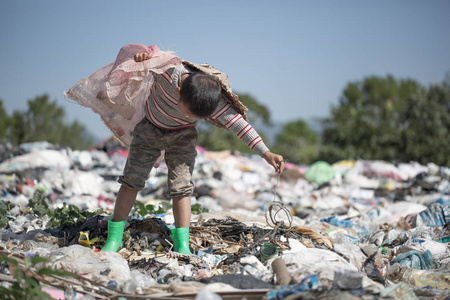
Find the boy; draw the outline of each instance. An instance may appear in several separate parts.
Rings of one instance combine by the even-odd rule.
[[[101,251],[117,251],[121,245],[124,228],[128,215],[135,202],[138,191],[144,188],[144,184],[153,166],[160,156],[162,150],[165,150],[165,161],[168,167],[168,186],[167,195],[173,199],[173,211],[176,229],[172,229],[174,251],[185,254],[191,254],[189,247],[189,229],[191,213],[190,196],[193,191],[193,184],[191,178],[197,153],[196,148],[197,133],[195,128],[200,118],[207,118],[221,124],[229,130],[233,132],[280,173],[284,167],[283,156],[271,153],[258,134],[243,117],[222,96],[222,88],[218,81],[212,76],[193,70],[181,63],[162,72],[153,74],[155,80],[151,85],[150,94],[145,101],[145,117],[134,127],[129,154],[123,174],[118,181],[121,185],[117,197],[112,220],[108,221],[108,235],[107,242]],[[148,60],[156,59],[155,52],[137,52],[134,56],[134,62],[143,63]]]

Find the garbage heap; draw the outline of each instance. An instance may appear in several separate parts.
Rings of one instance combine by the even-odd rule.
[[[121,173],[128,153],[116,140],[109,140],[88,151],[59,148],[46,142],[24,144],[17,148],[0,146],[0,230],[1,293],[14,300],[22,293],[57,299],[157,299],[299,299],[316,297],[350,299],[448,299],[450,295],[450,195],[450,168],[433,164],[423,165],[416,162],[394,164],[384,161],[369,160],[341,161],[331,164],[319,161],[307,166],[287,163],[285,171],[279,175],[259,157],[228,152],[212,152],[199,147],[194,175],[195,189],[192,199],[192,216],[190,243],[194,255],[184,255],[172,251],[170,229],[174,227],[170,201],[165,195],[167,169],[163,161],[158,168],[153,169],[127,221],[122,250],[117,253],[99,251],[105,242],[107,226],[119,186],[116,180]]]

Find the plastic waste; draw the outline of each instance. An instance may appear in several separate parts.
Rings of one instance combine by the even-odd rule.
[[[79,244],[86,247],[92,248],[92,244],[94,244],[98,239],[98,237],[95,238],[91,240],[89,238],[89,234],[88,230],[87,232],[80,231],[80,234],[78,240],[78,244]]]
[[[450,222],[450,206],[445,205],[440,203],[435,203],[431,205],[427,208],[427,209],[419,213],[419,214],[423,221],[427,226],[436,226],[441,227],[445,224],[449,222]]]
[[[382,273],[380,271],[377,267],[374,262],[375,260],[375,256],[377,255],[377,251],[375,253],[368,257],[364,263],[364,268],[366,273],[369,278],[377,282],[383,283],[384,284],[386,280]]]
[[[81,209],[92,211],[100,207],[111,211],[114,207],[115,194],[118,190],[117,177],[121,175],[126,159],[127,151],[105,147],[105,151],[78,153],[65,150],[53,156],[57,162],[69,152],[67,168],[50,162],[29,161],[38,157],[34,151],[21,160],[11,159],[3,162],[17,172],[0,174],[0,200],[12,202],[16,206],[0,216],[6,225],[0,229],[0,247],[30,255],[51,256],[52,267],[74,271],[109,287],[122,291],[125,285],[132,277],[130,265],[163,284],[172,284],[170,292],[186,290],[199,293],[207,286],[225,284],[220,280],[228,280],[230,288],[257,287],[271,288],[274,281],[279,287],[303,280],[307,276],[315,274],[323,289],[315,292],[323,296],[327,289],[336,297],[360,292],[346,289],[361,287],[360,293],[369,288],[384,289],[385,277],[391,281],[385,284],[404,282],[419,296],[437,295],[448,287],[450,222],[446,223],[450,197],[450,169],[433,166],[428,174],[419,173],[429,168],[414,164],[397,165],[359,161],[344,166],[332,165],[336,175],[319,187],[317,181],[304,179],[309,167],[291,165],[282,175],[276,197],[295,211],[294,225],[308,227],[328,240],[327,244],[298,232],[281,237],[276,256],[265,252],[255,244],[268,230],[263,214],[265,205],[273,200],[273,187],[276,180],[271,167],[258,157],[233,155],[229,152],[200,152],[193,176],[197,186],[190,201],[210,209],[209,213],[193,214],[193,222],[214,218],[222,220],[231,217],[249,226],[242,235],[234,234],[234,226],[219,227],[220,234],[227,232],[235,242],[240,239],[235,248],[216,248],[220,240],[210,247],[200,234],[192,237],[202,247],[197,256],[174,258],[152,253],[148,249],[163,252],[169,248],[164,239],[169,231],[167,225],[173,228],[173,213],[169,211],[161,215],[160,230],[157,234],[139,230],[148,227],[141,223],[127,233],[128,251],[108,256],[88,248],[96,236],[104,233],[107,218],[89,220],[83,224],[62,229],[46,227],[49,216],[36,218],[27,207],[28,201],[37,190],[44,194],[49,206],[53,209],[65,203],[73,204]],[[141,191],[138,196],[146,205],[165,198],[167,168],[163,161],[158,169],[153,169],[146,182],[145,192]],[[145,292],[147,287],[130,281],[126,287],[134,293]],[[176,281],[180,277],[198,280],[195,284],[186,282],[184,286]],[[225,253],[224,249],[233,254],[246,249],[243,259]],[[413,269],[426,266],[429,256],[431,252],[432,263],[429,269]],[[349,284],[346,280],[359,280],[362,275],[362,284]],[[402,172],[411,181],[397,181],[393,178],[402,178]],[[395,285],[388,293],[396,292],[403,285]],[[136,211],[132,211],[131,221],[135,222]],[[0,157],[14,158],[15,154],[4,155]],[[341,290],[329,289],[332,285]],[[159,289],[152,285],[151,291]]]
[[[364,173],[370,176],[388,178],[390,178],[396,181],[403,181],[408,179],[408,174],[407,174],[398,168],[393,164],[389,162],[378,160],[374,160],[372,161],[364,161]]]
[[[31,152],[44,150],[49,149],[54,149],[55,147],[54,145],[46,141],[39,141],[37,142],[23,143],[19,146],[21,150],[25,151],[26,152]]]
[[[438,240],[438,242],[442,243],[446,243],[450,242],[450,235],[443,235],[445,236],[441,236]]]
[[[92,167],[94,162],[90,152],[86,151],[72,151],[70,154],[71,158],[73,159],[74,163],[83,169],[88,169]]]
[[[392,245],[395,240],[398,239],[398,238],[402,231],[394,229],[389,231],[388,231],[384,237],[382,244],[382,245],[386,246],[387,245]]]
[[[50,293],[49,293],[52,298],[55,299],[63,299],[67,300],[82,299],[90,300],[91,299],[95,299],[91,296],[86,294],[87,295],[85,295],[74,290],[72,286],[66,286],[64,289],[64,293],[63,297],[60,297],[60,295],[53,295]]]
[[[126,260],[116,253],[106,252],[95,252],[91,249],[77,244],[64,248],[60,248],[59,253],[62,255],[52,261],[53,266],[63,269],[70,272],[74,272],[80,274],[98,274],[108,269],[110,270],[108,275],[110,279],[121,280],[128,280],[130,277],[130,269]]]
[[[419,251],[423,253],[428,249],[431,253],[433,260],[439,260],[445,258],[447,255],[447,245],[441,242],[428,239],[422,238],[413,237],[395,249],[398,254],[407,252],[413,250]]]
[[[334,252],[322,249],[314,248],[307,248],[299,252],[288,253],[284,254],[282,258],[284,259],[286,264],[298,270],[308,270],[317,274],[318,273],[323,270],[334,270],[335,267],[340,267],[357,271],[357,267],[352,264],[340,255]]]
[[[432,256],[430,250],[426,250],[423,254],[421,252],[417,251],[409,251],[405,253],[403,253],[394,258],[390,263],[394,263],[398,262],[401,266],[406,266],[410,268],[419,269],[429,269],[432,267],[433,263]]]
[[[436,270],[428,270],[412,269],[405,266],[395,263],[387,271],[387,275],[388,279],[396,283],[401,281],[417,287],[429,287],[444,290],[450,290],[450,275],[448,272]]]
[[[358,289],[362,288],[362,282],[364,277],[364,273],[341,268],[335,268],[334,273],[333,288],[335,288],[347,290],[351,290]]]
[[[204,288],[196,295],[195,300],[222,300],[223,298],[219,295],[218,294],[208,290],[209,289]]]
[[[243,266],[241,270],[242,274],[249,275],[250,275],[256,278],[264,280],[268,280],[271,276],[272,278],[272,273],[266,267],[256,256],[251,255],[247,255],[247,256],[240,258],[240,262]]]
[[[354,239],[344,234],[340,234],[335,237],[334,242],[334,252],[341,254],[349,260],[352,264],[358,268],[358,270],[362,270],[363,266],[363,262],[365,261],[366,257],[362,251],[359,246],[354,243]]]
[[[384,289],[380,291],[380,296],[383,297],[389,297],[394,299],[413,300],[419,299],[418,298],[412,289],[406,284],[402,282],[387,287]]]
[[[410,234],[411,238],[419,238],[431,240],[437,240],[438,236],[437,235],[431,227],[415,227],[417,228],[413,228],[407,232]]]
[[[243,256],[240,260],[240,263],[244,265],[250,265],[260,272],[266,272],[268,271],[264,264],[259,261],[255,256],[248,255],[244,257]]]
[[[10,173],[23,171],[27,169],[35,168],[39,168],[66,169],[70,168],[70,159],[65,151],[49,150],[44,150],[40,151],[37,151],[14,157],[1,163],[0,164],[0,173]]]
[[[340,220],[338,219],[334,216],[333,216],[325,219],[321,219],[320,221],[329,223],[335,226],[347,228],[351,228],[354,226],[351,220]]]
[[[409,179],[413,178],[419,175],[419,174],[423,174],[427,172],[428,168],[416,162],[411,162],[407,164],[405,163],[398,163],[397,167],[402,173],[407,175]]]
[[[328,163],[322,161],[318,161],[312,164],[311,164],[309,169],[304,175],[306,178],[320,186],[321,185],[325,183],[327,183],[335,176],[335,172],[332,166]]]
[[[157,283],[155,279],[154,279],[150,276],[144,274],[137,270],[132,270],[130,275],[131,277],[132,278],[125,282],[124,287],[124,291],[128,293],[135,293],[140,294],[144,293],[145,289],[149,288]]]
[[[269,289],[273,286],[267,282],[250,275],[240,274],[227,274],[225,275],[219,275],[213,276],[209,278],[204,278],[200,279],[200,282],[208,284],[208,287],[212,283],[222,283],[237,289]]]
[[[82,194],[90,195],[96,197],[100,196],[102,193],[102,186],[104,179],[100,176],[96,174],[91,172],[78,171],[74,171],[70,170],[70,180],[66,182],[66,188],[74,194],[79,195],[84,195]]]
[[[312,289],[317,289],[319,286],[318,280],[318,276],[315,274],[309,276],[304,279],[298,284],[292,285],[288,285],[276,290],[270,292],[268,296],[268,299],[282,299],[290,295],[299,293],[304,291],[308,291]]]
[[[289,238],[288,241],[290,247],[290,251],[289,249],[284,250],[283,253],[293,253],[301,251],[307,248],[306,246],[299,241],[295,239],[291,238]]]
[[[267,243],[263,245],[262,244],[260,251],[260,257],[262,262],[264,262],[271,258],[272,257],[276,256],[278,253],[278,251],[277,246],[271,243]]]
[[[108,287],[116,289],[118,285],[116,280],[109,280],[107,284]]]

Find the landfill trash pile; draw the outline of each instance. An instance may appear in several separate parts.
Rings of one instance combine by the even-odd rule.
[[[127,149],[113,138],[88,151],[77,151],[42,142],[21,145],[18,149],[0,145],[0,283],[0,293],[12,299],[19,299],[22,293],[57,299],[172,299],[294,299],[313,298],[366,299],[448,299],[450,295],[450,168],[433,164],[422,165],[415,162],[394,164],[383,161],[340,161],[333,164],[318,162],[305,166],[287,163],[285,171],[279,176],[260,157],[205,150],[199,147],[194,175],[195,189],[192,198],[192,215],[190,246],[195,254],[187,255],[173,252],[170,231],[174,224],[170,201],[165,195],[167,170],[164,162],[152,171],[127,221],[123,247],[118,253],[99,251],[105,242],[107,226],[119,186],[116,181],[126,161]]]

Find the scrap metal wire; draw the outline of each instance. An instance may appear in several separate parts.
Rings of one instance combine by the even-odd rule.
[[[275,232],[278,230],[285,231],[289,231],[292,227],[293,217],[289,210],[284,205],[281,201],[277,201],[276,198],[277,189],[280,179],[281,173],[278,173],[277,182],[275,186],[274,199],[271,204],[266,207],[265,213],[266,223],[271,227],[273,227]],[[285,221],[278,218],[278,214],[283,211],[288,223],[286,225]],[[278,166],[279,168],[281,165],[281,161]]]

